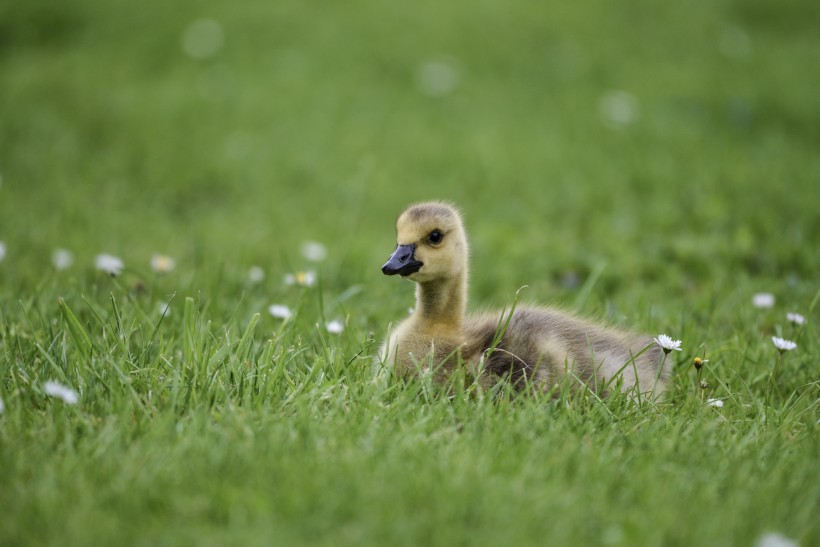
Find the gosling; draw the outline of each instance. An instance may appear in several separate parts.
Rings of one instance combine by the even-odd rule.
[[[382,268],[384,275],[398,275],[416,283],[416,306],[411,315],[390,332],[379,353],[379,358],[399,376],[407,377],[425,371],[433,373],[437,382],[445,382],[459,365],[467,368],[465,372],[486,389],[506,378],[517,391],[529,386],[539,392],[551,392],[566,382],[571,386],[583,385],[604,396],[617,386],[624,392],[650,394],[655,398],[664,392],[669,374],[667,367],[661,368],[661,348],[649,337],[598,325],[556,309],[522,306],[511,312],[500,311],[467,316],[468,258],[468,242],[460,214],[451,204],[440,202],[411,204],[396,220],[397,247]]]

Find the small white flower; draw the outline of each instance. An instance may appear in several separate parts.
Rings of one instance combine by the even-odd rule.
[[[323,244],[313,241],[308,241],[302,244],[301,249],[302,256],[309,261],[319,262],[325,259],[327,255],[327,249]]]
[[[670,337],[665,334],[659,334],[657,338],[654,339],[655,342],[662,347],[665,353],[668,353],[674,350],[678,351],[682,351],[681,344],[682,344],[681,340],[674,340]]]
[[[248,276],[248,280],[252,283],[256,284],[260,282],[264,279],[265,275],[264,270],[259,266],[253,266],[249,269]]]
[[[329,333],[334,334],[340,334],[344,330],[344,326],[342,322],[338,320],[332,320],[326,324],[326,329]]]
[[[151,258],[150,264],[153,271],[162,274],[166,274],[172,271],[176,266],[174,259],[166,255],[160,254],[154,254]]]
[[[286,320],[292,317],[292,312],[288,306],[284,305],[275,304],[268,307],[269,314],[275,318],[282,319]]]
[[[630,93],[620,90],[613,90],[604,94],[599,100],[599,111],[606,125],[613,128],[624,127],[631,124],[637,120],[639,116],[639,106],[637,98]]]
[[[165,316],[169,316],[171,313],[170,303],[164,302],[158,302],[157,307],[157,309],[160,315]]]
[[[797,345],[795,342],[778,337],[772,337],[772,341],[776,348],[782,352],[789,351],[796,349]]]
[[[79,399],[77,394],[74,390],[55,381],[47,381],[42,388],[47,395],[60,399],[67,404],[73,405],[77,403]]]
[[[72,254],[69,250],[58,248],[52,254],[52,263],[57,270],[63,270],[67,269],[72,266],[74,259]]]
[[[706,401],[708,405],[719,408],[721,408],[724,406],[724,402],[722,400],[714,398],[711,398]]]
[[[123,261],[119,258],[115,256],[107,254],[101,254],[96,257],[95,263],[97,269],[106,272],[113,276],[119,275],[124,267]]]
[[[740,59],[748,57],[751,53],[753,48],[751,39],[744,29],[737,26],[729,26],[722,30],[718,39],[718,48],[721,54],[730,59]]]
[[[775,296],[770,293],[763,292],[761,293],[757,293],[753,295],[752,300],[754,307],[761,309],[767,309],[773,307],[775,303]]]
[[[798,313],[787,313],[786,316],[788,321],[796,325],[805,325],[805,317]]]
[[[6,255],[6,246],[4,242],[0,241],[0,262],[2,262]]]
[[[293,274],[286,274],[284,278],[284,283],[287,285],[296,285],[306,287],[310,287],[314,285],[316,281],[316,274],[312,271],[300,271]]]
[[[224,34],[221,24],[217,21],[210,19],[198,19],[191,23],[185,30],[182,37],[181,43],[183,51],[191,57],[195,59],[205,59],[216,55],[222,47],[224,40]]]
[[[779,533],[769,532],[760,536],[756,542],[755,547],[798,547],[798,543],[790,538]]]
[[[459,84],[460,78],[459,72],[456,66],[448,60],[431,60],[421,65],[418,70],[417,77],[417,85],[420,91],[425,95],[432,97],[443,97],[455,91]]]

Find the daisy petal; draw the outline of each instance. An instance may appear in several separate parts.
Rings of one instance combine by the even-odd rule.
[[[308,241],[303,243],[301,249],[302,256],[306,259],[313,262],[319,262],[325,259],[327,255],[327,249],[323,244],[313,241]]]
[[[175,267],[175,263],[174,259],[166,255],[158,254],[154,254],[151,259],[150,264],[153,271],[162,274],[166,274],[172,271]]]
[[[760,309],[765,309],[772,308],[775,303],[775,298],[773,294],[765,292],[754,294],[752,298],[753,306]]]
[[[269,314],[275,318],[286,320],[292,317],[292,312],[288,306],[278,304],[274,304],[270,306],[269,305],[268,310]]]
[[[265,275],[264,271],[261,267],[257,266],[253,266],[249,269],[248,276],[248,280],[252,283],[256,284],[264,280]]]
[[[796,325],[805,325],[805,317],[798,313],[787,313],[786,316],[788,321]]]
[[[72,405],[77,403],[79,399],[77,394],[74,390],[55,381],[47,381],[43,387],[43,392],[52,397],[60,399],[67,404]]]
[[[106,272],[113,276],[119,275],[124,268],[124,264],[122,260],[115,256],[107,254],[101,254],[96,257],[95,264],[97,269]]]
[[[65,270],[72,266],[74,260],[71,252],[65,249],[56,249],[52,254],[52,263],[57,270]]]

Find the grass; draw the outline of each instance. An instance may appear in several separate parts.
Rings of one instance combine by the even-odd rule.
[[[812,2],[719,1],[663,5],[643,0],[619,4],[301,2],[155,2],[11,1],[0,5],[0,235],[6,249],[0,275],[0,544],[431,544],[750,545],[771,531],[808,546],[819,543],[818,331],[820,129],[819,66],[818,9]],[[382,277],[378,268],[393,247],[394,216],[411,200],[452,199],[463,208],[472,246],[471,308],[511,305],[520,286],[523,299],[566,307],[609,324],[683,339],[669,397],[659,405],[564,394],[555,400],[497,397],[460,385],[444,393],[421,381],[405,384],[379,376],[372,359],[386,329],[413,305],[411,285]],[[220,22],[223,46],[207,58],[190,57],[180,45],[191,23],[204,17]],[[94,257],[104,251],[122,257],[127,269],[116,278],[94,269]],[[71,406],[43,392],[49,379],[76,389],[80,403]],[[306,239],[326,244],[328,259],[313,265],[299,255]],[[174,257],[178,267],[165,276],[152,272],[148,259],[158,251]],[[316,268],[315,287],[286,286],[285,273]],[[49,261],[55,247],[72,250],[75,265],[60,272]],[[754,309],[751,296],[764,290],[777,296],[772,309]],[[290,306],[295,316],[283,322],[265,312],[273,302]],[[794,339],[797,349],[779,356],[770,336]],[[691,362],[696,355],[707,359],[701,389]],[[323,328],[333,318],[346,324],[338,336]],[[804,314],[806,326],[785,321],[789,310]],[[255,264],[267,274],[258,284],[247,278]]]

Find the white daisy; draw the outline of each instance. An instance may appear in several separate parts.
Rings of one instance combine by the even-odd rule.
[[[636,97],[630,93],[620,90],[611,90],[600,97],[598,105],[600,114],[605,124],[613,128],[624,127],[633,123],[638,119],[640,114],[638,101]]]
[[[2,262],[6,255],[6,246],[4,242],[0,241],[0,262]]]
[[[744,29],[738,26],[733,25],[727,27],[722,30],[718,39],[718,49],[723,56],[730,59],[740,59],[748,57],[752,53],[753,47],[751,39]]]
[[[788,321],[796,325],[805,325],[805,317],[798,313],[787,313],[786,316]]]
[[[54,250],[52,254],[52,263],[54,267],[58,270],[63,270],[67,269],[72,266],[74,259],[72,253],[68,250],[59,248]]]
[[[772,341],[776,348],[782,352],[789,351],[796,349],[797,345],[795,342],[778,337],[772,337]]]
[[[316,274],[312,271],[300,271],[293,274],[286,274],[284,278],[284,283],[287,285],[296,285],[306,287],[310,287],[314,285],[316,281]]]
[[[342,322],[338,320],[332,320],[326,324],[326,329],[329,333],[334,334],[340,334],[344,330],[344,326]]]
[[[96,257],[95,263],[97,269],[106,272],[113,276],[119,275],[124,267],[123,261],[119,258],[115,256],[107,254],[101,254]]]
[[[761,309],[765,309],[772,308],[775,303],[775,297],[773,294],[765,292],[753,294],[752,301],[754,307]]]
[[[47,395],[60,399],[67,404],[73,405],[77,403],[79,399],[77,394],[74,390],[55,381],[48,381],[43,385],[43,390]]]
[[[160,254],[154,254],[151,258],[150,264],[153,271],[162,274],[166,274],[172,271],[175,267],[175,263],[174,259],[166,255]]]
[[[724,406],[724,402],[722,400],[714,398],[710,398],[705,402],[710,406],[712,406],[717,408],[721,408]]]
[[[459,85],[460,79],[460,75],[458,69],[452,61],[445,59],[430,60],[422,64],[419,68],[417,74],[417,85],[419,89],[424,95],[432,97],[443,97],[455,91]]]
[[[301,249],[301,253],[304,258],[310,261],[319,262],[325,259],[327,255],[327,249],[323,244],[313,241],[307,241],[302,244]]]
[[[204,59],[212,57],[220,51],[224,42],[224,35],[222,26],[218,21],[211,19],[199,19],[192,22],[185,30],[182,36],[181,45],[184,52],[194,59]]]
[[[160,301],[160,302],[157,303],[157,309],[160,315],[165,316],[169,316],[171,313],[170,303]]]
[[[288,306],[278,304],[274,304],[270,306],[269,305],[268,310],[269,314],[275,318],[282,319],[286,320],[292,317],[292,312]]]
[[[659,334],[657,338],[654,339],[655,342],[662,347],[665,353],[668,353],[674,350],[678,351],[682,351],[681,344],[683,343],[679,340],[674,340],[670,337],[665,334]]]
[[[259,266],[253,266],[249,269],[248,276],[248,280],[252,283],[256,284],[260,282],[264,279],[265,275],[264,270]]]
[[[799,546],[798,542],[779,533],[771,532],[767,532],[759,537],[754,547],[797,547]]]

